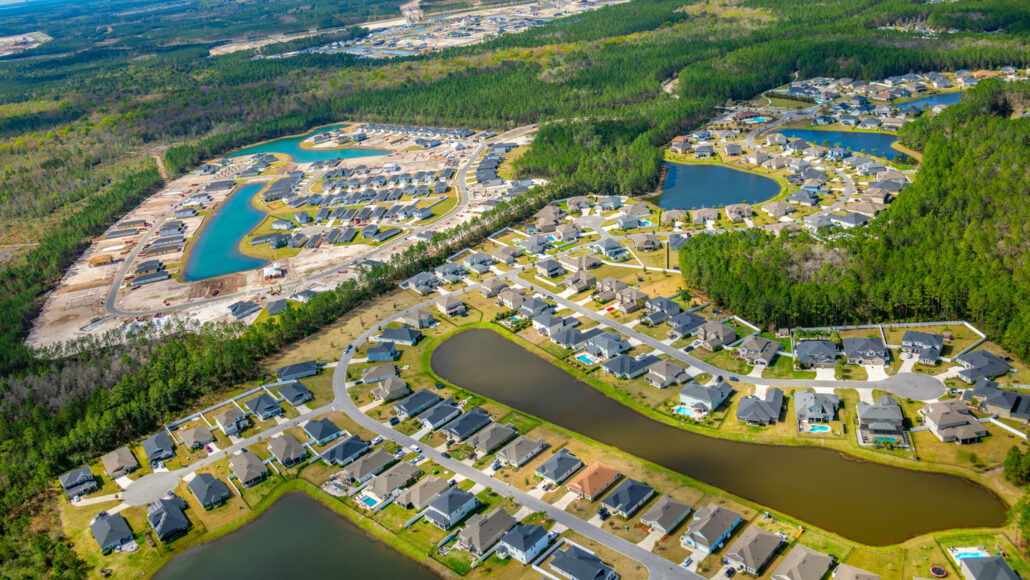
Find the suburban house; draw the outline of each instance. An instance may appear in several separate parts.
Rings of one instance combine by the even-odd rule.
[[[738,406],[736,414],[738,421],[751,425],[764,426],[777,422],[783,407],[783,391],[775,387],[769,387],[763,399],[753,395],[742,398]]]
[[[732,222],[740,222],[753,216],[753,211],[750,205],[741,203],[742,204],[733,204],[726,206],[725,211],[728,219]]]
[[[880,576],[850,565],[844,564],[839,564],[833,571],[831,578],[834,580],[881,580]]]
[[[225,483],[220,479],[209,473],[198,473],[188,484],[189,489],[199,504],[205,509],[211,509],[223,504],[230,499],[231,494]]]
[[[254,414],[263,420],[266,420],[284,413],[282,409],[273,398],[266,393],[261,393],[260,395],[245,402],[245,406]]]
[[[772,580],[821,580],[827,573],[834,562],[833,558],[798,543],[785,557],[776,568],[771,577]]]
[[[734,329],[717,322],[712,321],[701,325],[697,330],[696,336],[701,342],[701,346],[710,351],[714,351],[721,347],[729,345],[736,341],[737,337]]]
[[[100,512],[89,525],[90,531],[101,551],[105,553],[133,541],[133,535],[128,523],[121,514],[109,514],[105,512]]]
[[[617,481],[622,476],[618,471],[602,463],[595,463],[588,467],[567,484],[568,490],[587,500],[592,501],[601,495]]]
[[[616,356],[631,349],[629,343],[616,333],[606,331],[598,334],[589,339],[584,348],[590,354],[606,359]]]
[[[956,442],[961,444],[974,443],[987,435],[987,430],[970,412],[966,403],[958,399],[939,401],[930,403],[918,411],[929,430],[943,442]]]
[[[384,501],[390,497],[394,492],[413,483],[423,472],[414,464],[406,462],[401,462],[393,466],[389,469],[375,476],[370,485],[365,488],[372,496],[380,501]]]
[[[68,498],[79,496],[93,492],[98,488],[95,478],[90,469],[86,464],[59,476],[59,482]]]
[[[767,366],[771,364],[781,347],[781,343],[756,335],[749,335],[743,340],[738,348],[738,355],[750,364],[757,366]]]
[[[544,528],[534,524],[520,524],[508,531],[501,540],[501,546],[507,550],[508,554],[524,565],[533,561],[549,544],[548,531]]]
[[[317,444],[322,445],[338,438],[344,432],[329,419],[325,417],[311,420],[304,424],[303,428],[306,434]]]
[[[559,485],[579,469],[583,466],[583,461],[568,451],[569,450],[563,448],[554,454],[543,463],[533,472],[545,482],[554,486]]]
[[[455,296],[451,295],[446,295],[439,299],[436,304],[438,311],[439,311],[446,316],[463,316],[466,312],[466,308],[463,302]]]
[[[692,312],[682,312],[670,318],[667,322],[671,329],[668,335],[673,338],[681,338],[694,333],[696,330],[706,322],[704,318]]]
[[[320,457],[329,465],[342,466],[352,462],[368,450],[369,443],[361,439],[356,434],[341,441],[329,449],[323,452]],[[392,460],[392,455],[383,452],[386,456],[387,461]],[[377,453],[382,450],[377,450]]]
[[[547,258],[539,261],[534,265],[538,275],[547,278],[554,278],[564,274],[565,270],[561,264],[558,261],[551,258]]]
[[[954,357],[953,361],[964,368],[958,372],[959,378],[971,384],[982,378],[992,379],[998,376],[1008,373],[1010,369],[1009,365],[1001,358],[983,349],[970,352]]]
[[[615,292],[616,305],[616,309],[626,314],[634,312],[638,310],[642,307],[642,303],[649,298],[647,294],[633,287],[626,287]]]
[[[596,277],[584,270],[580,270],[567,277],[565,281],[566,285],[576,293],[582,292],[592,287],[596,284]]]
[[[530,255],[544,254],[547,248],[551,245],[549,239],[545,236],[540,234],[536,234],[528,237],[520,243],[525,252]]]
[[[648,354],[637,357],[631,357],[625,354],[621,354],[602,362],[601,367],[604,372],[626,380],[635,378],[646,372],[650,366],[660,361],[653,355]]]
[[[132,452],[126,446],[122,446],[111,452],[101,457],[101,461],[107,474],[113,479],[127,475],[138,468],[139,464]],[[211,433],[205,429],[197,427],[209,433]]]
[[[714,222],[718,220],[720,215],[719,210],[715,208],[702,208],[693,211],[693,218],[692,222],[696,225],[704,225],[710,222]]]
[[[532,318],[550,310],[552,306],[544,300],[534,297],[522,301],[522,305],[518,307],[519,314],[529,318]]]
[[[685,368],[671,360],[664,359],[651,364],[647,369],[646,381],[656,387],[663,388],[682,383],[689,380],[689,376],[686,372]]]
[[[440,283],[440,279],[433,275],[427,272],[421,272],[406,280],[403,284],[420,295],[425,295],[434,292]]]
[[[461,281],[467,273],[464,267],[458,263],[451,262],[442,265],[434,269],[434,272],[441,281],[446,284],[453,284]]]
[[[766,565],[771,561],[783,542],[779,535],[767,531],[753,525],[744,530],[723,556],[727,563],[752,575],[758,576]]]
[[[294,380],[318,374],[320,366],[317,361],[307,361],[305,362],[292,364],[280,368],[276,370],[277,379],[281,382]]]
[[[637,234],[632,237],[634,249],[646,252],[655,251],[661,248],[661,244],[657,237],[653,234]]]
[[[626,257],[628,251],[625,247],[621,246],[616,239],[609,237],[605,237],[589,246],[592,250],[611,260],[619,261]],[[629,218],[635,220],[636,218]]]
[[[234,405],[227,405],[227,409],[214,417],[216,423],[226,436],[234,436],[238,434],[249,425],[249,417]]]
[[[371,384],[380,382],[392,377],[397,376],[398,372],[397,365],[389,364],[387,365],[380,365],[372,367],[368,367],[362,370],[362,383],[367,384]]]
[[[828,393],[818,393],[807,391],[795,391],[795,413],[799,427],[812,423],[826,423],[831,421],[835,418],[836,409],[840,404],[840,399],[836,394]]]
[[[503,464],[518,468],[527,463],[544,450],[547,446],[546,440],[542,439],[536,439],[523,435],[519,435],[516,439],[506,445],[497,452],[496,458]]]
[[[186,532],[190,528],[190,523],[184,512],[187,506],[186,502],[182,498],[170,493],[168,497],[162,498],[149,505],[147,511],[147,519],[159,541],[165,542]]]
[[[268,471],[261,459],[251,451],[245,449],[230,458],[230,467],[239,482],[245,487],[250,487],[259,483],[264,480]]]
[[[406,509],[423,510],[441,493],[449,487],[446,479],[434,476],[429,476],[424,478],[414,485],[404,490],[397,498],[395,503]]]
[[[381,381],[379,385],[370,392],[376,400],[386,402],[400,398],[409,394],[410,390],[406,382],[397,376],[393,376]]]
[[[430,312],[420,308],[409,312],[403,317],[406,324],[418,329],[430,328],[436,324],[436,320]],[[389,339],[393,342],[401,344],[406,344],[406,343],[391,339]],[[413,347],[414,343],[406,345]],[[418,333],[418,337],[421,338],[421,333]]]
[[[645,312],[645,316],[642,321],[645,325],[652,326],[659,324],[680,313],[681,309],[678,303],[668,298],[662,297],[656,297],[645,301],[644,306]]]
[[[1021,577],[1015,572],[1011,568],[1004,558],[999,556],[993,556],[989,557],[963,558],[957,561],[964,577],[968,580],[1019,580]]]
[[[457,441],[463,441],[488,425],[492,422],[489,413],[482,409],[477,407],[462,414],[441,430],[442,433]]]
[[[881,366],[887,364],[889,360],[889,354],[881,338],[859,337],[857,338],[842,338],[842,346],[844,351],[845,357],[849,363],[860,365],[872,365]]]
[[[454,485],[443,492],[431,502],[425,513],[426,519],[435,526],[446,531],[454,526],[480,505],[475,495]]]
[[[616,580],[619,576],[611,567],[607,565],[597,556],[575,545],[569,544],[565,550],[556,550],[548,566],[561,576],[570,580]]]
[[[654,495],[654,489],[645,484],[626,477],[619,486],[601,501],[602,505],[614,513],[624,518],[629,518],[645,503]]]
[[[415,416],[441,400],[440,396],[428,390],[420,390],[413,393],[395,405],[398,418],[403,419]]]
[[[162,430],[148,437],[142,441],[142,446],[148,461],[153,462],[161,461],[173,457],[175,453],[173,441],[166,431]]]
[[[839,354],[836,346],[833,342],[826,340],[803,340],[795,343],[795,359],[802,367],[823,368],[833,368]]]
[[[728,509],[713,503],[711,503],[696,511],[685,533],[681,539],[681,543],[684,547],[697,550],[703,553],[710,553],[718,550],[742,521],[741,515]]]
[[[179,432],[179,441],[189,449],[198,449],[210,443],[214,442],[214,435],[202,423],[193,428],[183,430]]]
[[[293,407],[297,407],[313,400],[313,395],[307,387],[298,381],[293,382],[282,386],[280,386],[278,391],[279,395]]]
[[[493,277],[484,281],[480,286],[478,291],[480,295],[486,298],[493,298],[503,289],[507,287],[507,283],[503,278]]]
[[[395,328],[389,328],[383,329],[377,339],[382,342],[387,342],[409,346],[415,346],[422,337],[422,333],[411,326],[405,325]],[[420,309],[418,312],[428,316],[430,321],[427,325],[431,326],[435,321],[430,313]],[[424,321],[424,318],[419,316],[418,321]]]
[[[775,218],[779,218],[796,211],[792,205],[786,202],[777,200],[765,204],[761,206],[761,209],[770,216]]]
[[[364,483],[393,463],[393,455],[387,452],[383,449],[377,449],[366,455],[356,458],[351,464],[343,469],[343,478],[356,484],[360,483]]]
[[[598,281],[595,293],[595,299],[600,302],[606,302],[614,299],[618,291],[628,287],[628,284],[620,279],[609,276]]]
[[[374,345],[369,347],[366,352],[366,357],[369,362],[390,362],[396,360],[402,354],[395,347],[393,342],[379,342]]]
[[[664,536],[670,534],[689,514],[691,510],[690,506],[673,498],[668,495],[664,495],[656,501],[654,505],[641,515],[640,522],[648,527],[653,531],[660,531]]]
[[[999,387],[998,383],[985,378],[980,378],[976,383],[973,389],[965,391],[962,398],[968,400],[979,401],[983,409],[990,413],[996,414],[1002,418],[1019,420],[1025,423],[1030,422],[1030,394],[1016,391],[1004,390]]]
[[[428,427],[436,430],[462,413],[452,398],[448,398],[437,404],[418,418],[423,427]]]
[[[697,414],[703,415],[710,413],[721,405],[733,392],[732,386],[727,381],[722,381],[715,385],[703,386],[696,382],[692,381],[679,391],[680,404],[691,409]]]
[[[469,444],[478,451],[484,454],[489,454],[493,452],[512,438],[517,433],[516,429],[508,425],[497,423],[491,423],[489,426],[484,428],[474,435],[469,440]]]
[[[459,545],[467,548],[469,552],[475,555],[482,555],[502,538],[506,532],[516,525],[516,519],[499,507],[489,514],[476,514],[469,519],[464,529],[459,533],[458,540]]]
[[[484,252],[477,252],[463,259],[463,265],[469,270],[478,274],[484,274],[490,271],[490,267],[493,262],[493,258],[488,254]]]
[[[496,261],[510,266],[515,264],[517,258],[521,256],[522,252],[520,248],[512,246],[504,246],[495,251],[492,256]]]
[[[593,255],[589,254],[578,256],[571,256],[567,254],[563,254],[558,259],[559,263],[568,270],[575,272],[597,268],[603,263],[600,259]]]
[[[891,396],[884,395],[871,404],[864,402],[860,402],[855,406],[859,422],[858,438],[860,443],[871,445],[882,443],[888,443],[899,446],[907,446],[907,439],[903,428],[904,419],[902,408]]]
[[[578,239],[580,232],[579,228],[573,224],[560,224],[554,230],[559,241],[573,241]]]
[[[293,435],[286,433],[274,437],[269,440],[268,447],[271,455],[275,458],[285,467],[291,467],[299,463],[308,453],[306,448],[301,444],[297,440]]]

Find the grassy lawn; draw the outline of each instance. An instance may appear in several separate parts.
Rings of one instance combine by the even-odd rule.
[[[868,380],[868,373],[864,367],[857,365],[845,364],[842,370],[838,368],[835,372],[835,379],[842,380],[861,381]]]
[[[745,375],[751,372],[753,367],[742,360],[735,357],[730,350],[722,349],[712,352],[702,348],[698,348],[691,352],[693,356],[721,369],[738,374]]]
[[[777,356],[772,365],[765,368],[762,373],[763,378],[793,379],[806,380],[815,379],[816,375],[815,371],[794,370],[794,362],[792,358],[784,356]]]

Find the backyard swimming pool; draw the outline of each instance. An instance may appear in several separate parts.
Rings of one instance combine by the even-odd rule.
[[[582,351],[576,354],[574,358],[579,361],[585,364],[590,365],[598,363],[598,359],[587,353]]]
[[[831,431],[831,427],[827,425],[810,425],[808,431],[814,433],[826,433]]]
[[[674,412],[676,414],[693,418],[696,418],[693,410],[689,406],[681,404],[674,408]]]
[[[377,503],[374,499],[366,495],[362,497],[360,501],[365,505],[371,508],[375,507]]]
[[[958,559],[981,558],[986,556],[982,553],[978,552],[962,552],[954,554],[954,558]]]

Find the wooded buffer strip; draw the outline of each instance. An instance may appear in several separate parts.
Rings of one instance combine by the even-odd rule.
[[[805,233],[794,237],[751,231],[715,236],[696,236],[681,249],[680,264],[684,280],[724,307],[767,326],[805,326],[903,320],[968,319],[1022,359],[1030,356],[1030,263],[1026,227],[1030,220],[1026,194],[1030,189],[1030,118],[1010,118],[1030,106],[1030,86],[985,80],[964,99],[936,117],[926,117],[902,129],[902,142],[925,153],[915,181],[868,227],[822,243]]]
[[[128,175],[109,185],[99,194],[91,197],[84,207],[66,218],[55,231],[46,236],[36,247],[25,255],[21,264],[4,269],[0,274],[0,372],[7,373],[28,365],[33,359],[33,354],[24,342],[29,323],[42,304],[42,296],[56,285],[67,269],[89,245],[91,238],[103,232],[112,222],[153,193],[161,186],[162,180],[152,160],[150,168]]]

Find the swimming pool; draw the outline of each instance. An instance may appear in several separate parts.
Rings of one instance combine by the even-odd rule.
[[[374,507],[378,503],[374,499],[366,495],[361,497],[360,501],[364,504],[370,508]]]
[[[509,318],[509,322],[514,323],[518,322],[519,321],[519,317],[515,316],[513,316]]]
[[[987,557],[984,553],[977,551],[970,551],[968,552],[960,552],[953,555],[954,559],[959,559],[980,558]]]
[[[746,121],[745,122],[749,124],[759,124],[764,123],[768,121],[768,118],[764,117],[756,117],[750,119]]]
[[[808,431],[814,433],[827,433],[831,431],[831,427],[827,425],[810,425]]]
[[[653,226],[649,220],[639,220],[639,225],[641,228],[645,228]]]
[[[694,413],[692,409],[688,406],[682,404],[675,407],[674,412],[677,414],[689,417],[694,418]]]
[[[596,362],[589,356],[585,354],[578,354],[575,358],[581,362],[590,365]]]

